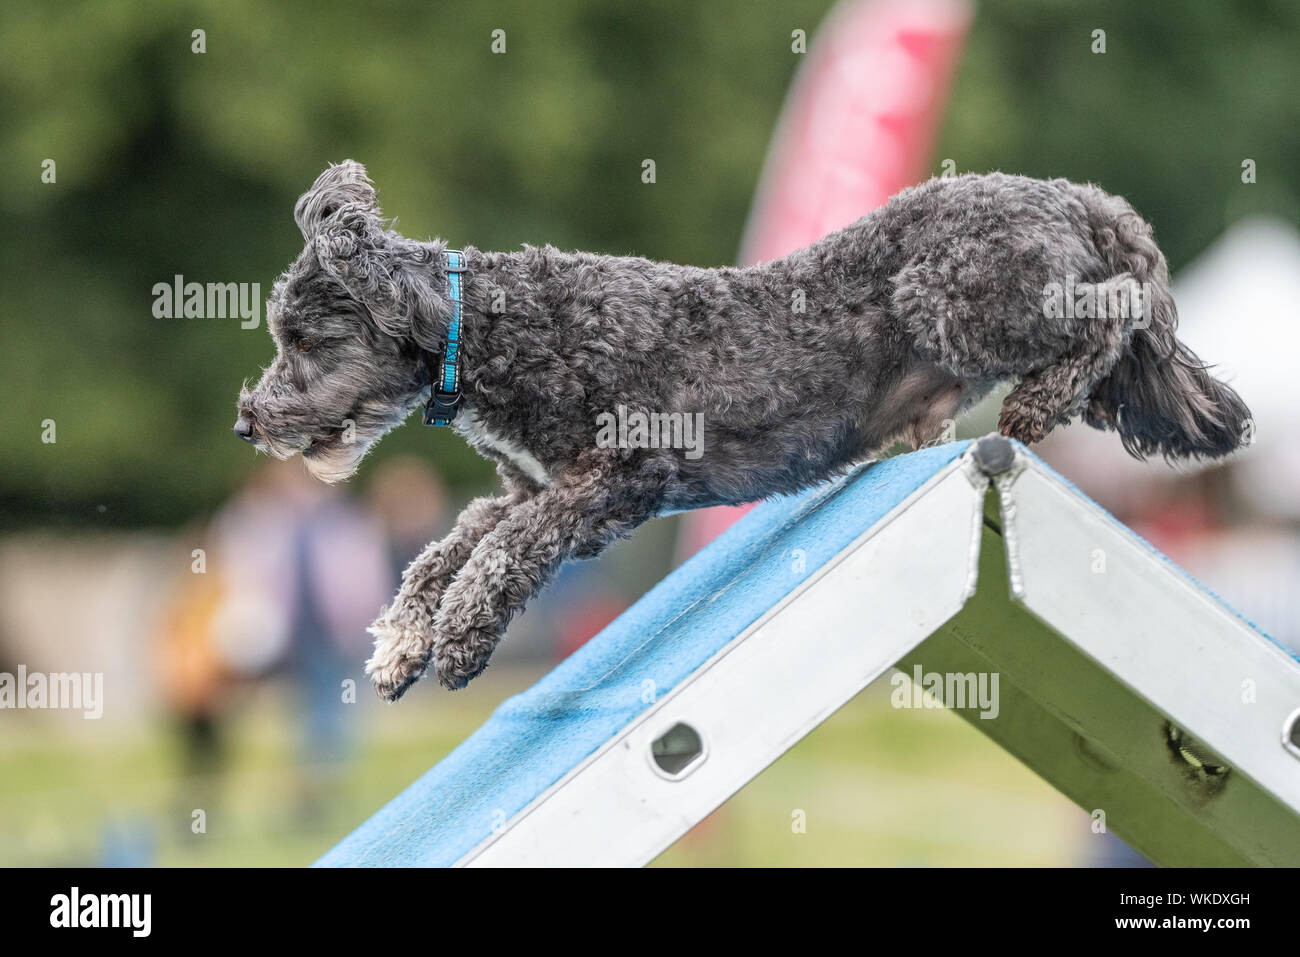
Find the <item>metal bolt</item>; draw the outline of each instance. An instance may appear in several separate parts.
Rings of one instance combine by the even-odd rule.
[[[1015,448],[1009,439],[1000,435],[994,434],[980,438],[976,443],[973,453],[974,461],[983,473],[990,476],[1002,474],[1011,468],[1015,457]]]
[[[1284,722],[1282,730],[1282,746],[1296,758],[1300,760],[1300,708],[1296,708],[1287,718]]]

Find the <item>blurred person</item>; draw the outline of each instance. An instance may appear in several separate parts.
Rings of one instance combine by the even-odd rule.
[[[196,574],[192,564],[176,585],[165,609],[159,636],[157,670],[162,696],[173,724],[180,734],[182,750],[182,782],[173,819],[184,824],[180,833],[188,838],[192,833],[188,825],[192,808],[205,808],[211,813],[219,797],[218,777],[224,765],[224,739],[223,730],[231,699],[232,674],[214,642],[213,623],[223,598],[220,581],[216,574]]]
[[[249,677],[284,670],[297,690],[303,710],[300,742],[303,812],[317,812],[350,739],[344,710],[356,700],[355,691],[362,675],[351,667],[368,644],[364,628],[390,593],[389,546],[380,523],[339,490],[311,479],[297,462],[274,462],[265,467],[222,511],[216,522],[216,562],[226,587],[217,627],[218,645],[232,667]]]

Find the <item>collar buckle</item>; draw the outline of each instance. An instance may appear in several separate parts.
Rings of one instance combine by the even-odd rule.
[[[423,424],[428,425],[441,426],[448,425],[455,418],[462,400],[462,395],[459,389],[449,392],[444,392],[440,389],[435,387],[431,393],[430,397],[425,406]]]

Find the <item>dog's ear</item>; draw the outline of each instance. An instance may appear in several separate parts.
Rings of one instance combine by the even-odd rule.
[[[342,284],[351,296],[363,304],[376,325],[389,337],[409,339],[428,350],[437,350],[450,318],[450,306],[445,289],[430,285],[440,280],[445,287],[445,276],[434,261],[443,255],[440,244],[429,245],[412,242],[387,229],[377,204],[375,190],[362,165],[351,160],[329,167],[295,205],[295,219],[325,272]]]
[[[319,228],[312,242],[321,268],[344,286],[350,295],[363,304],[379,329],[391,337],[411,340],[430,352],[438,349],[450,318],[450,306],[445,287],[445,272],[437,267],[436,260],[443,254],[439,244],[421,245],[382,228],[369,211],[347,203]]]
[[[352,207],[355,212],[366,212],[377,225],[381,218],[376,191],[363,166],[354,160],[345,160],[326,169],[295,204],[294,217],[305,239],[310,243],[323,226],[339,215],[345,207]]]

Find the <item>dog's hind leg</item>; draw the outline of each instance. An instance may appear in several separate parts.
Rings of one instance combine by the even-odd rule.
[[[1117,363],[1129,334],[1128,307],[1097,317],[1069,317],[1044,311],[1044,278],[1064,273],[1066,267],[1043,252],[1016,253],[973,240],[962,240],[932,257],[907,266],[894,277],[893,304],[904,335],[911,340],[918,355],[968,381],[987,383],[1020,376],[1020,382],[1005,400],[999,422],[1000,431],[1025,443],[1039,442],[1055,425],[1068,421],[1087,407],[1091,390]],[[1097,303],[1116,303],[1129,293],[1130,277],[1123,274],[1096,286]]]
[[[453,690],[462,687],[485,667],[511,618],[551,579],[563,561],[572,556],[593,557],[617,538],[624,537],[660,510],[666,483],[653,467],[632,471],[588,465],[574,469],[571,477],[517,505],[479,544],[442,599],[435,622],[434,667],[440,683]]]
[[[433,623],[440,600],[455,576],[468,560],[475,547],[528,493],[520,489],[501,496],[476,498],[462,511],[452,531],[444,538],[426,547],[404,571],[402,586],[393,602],[367,630],[375,638],[373,655],[366,665],[366,671],[381,699],[394,701],[424,673],[433,650]]]
[[[1003,402],[998,423],[999,432],[1027,444],[1039,442],[1058,424],[1067,424],[1076,416],[1088,410],[1090,394],[1095,385],[1114,367],[1119,355],[1118,335],[1115,344],[1073,356],[1024,376]]]
[[[1079,339],[1079,351],[1042,368],[1026,373],[1003,402],[998,427],[1002,434],[1027,444],[1039,442],[1058,424],[1067,424],[1082,412],[1091,423],[1097,416],[1096,404],[1090,402],[1091,394],[1099,382],[1109,374],[1119,360],[1125,346],[1125,336],[1131,334],[1131,326],[1124,316],[1104,316],[1084,320]],[[1105,296],[1112,285],[1127,284],[1130,278],[1124,276],[1098,286],[1099,296]]]
[[[1040,442],[1056,425],[1068,423],[1078,409],[1077,383],[1081,377],[1077,368],[1084,363],[1080,360],[1058,364],[1024,376],[1003,401],[997,428],[1001,434],[1027,444]]]

